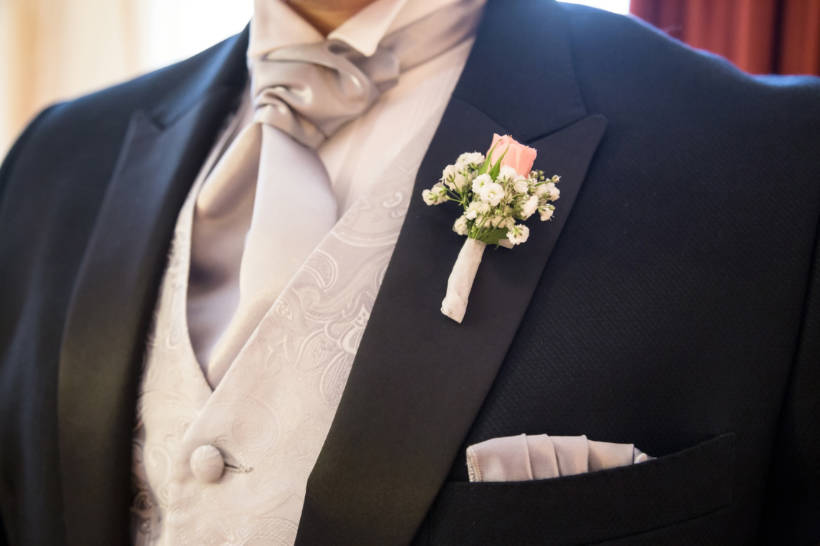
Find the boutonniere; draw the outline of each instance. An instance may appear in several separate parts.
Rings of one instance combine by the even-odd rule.
[[[494,134],[490,149],[486,155],[478,152],[462,153],[454,164],[445,166],[440,180],[432,188],[423,190],[422,197],[427,205],[438,205],[448,202],[456,202],[463,211],[453,225],[453,231],[467,238],[459,253],[448,280],[446,293],[440,312],[461,324],[465,314],[470,290],[487,244],[510,248],[526,242],[529,236],[529,228],[522,223],[538,212],[541,222],[550,220],[556,207],[551,203],[559,199],[558,175],[547,178],[542,171],[531,169],[537,153],[535,149],[520,144],[511,137]]]

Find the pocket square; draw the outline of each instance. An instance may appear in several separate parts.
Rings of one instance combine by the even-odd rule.
[[[469,446],[466,451],[469,482],[490,482],[523,481],[567,476],[644,462],[653,459],[632,444],[613,443],[588,440],[586,436],[521,435],[494,438]]]

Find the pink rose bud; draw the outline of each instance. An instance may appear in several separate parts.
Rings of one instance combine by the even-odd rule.
[[[530,172],[537,154],[535,149],[521,144],[508,135],[501,136],[494,133],[491,148],[491,163],[494,163],[506,150],[506,154],[502,162],[502,166],[511,166],[520,176],[527,176]]]

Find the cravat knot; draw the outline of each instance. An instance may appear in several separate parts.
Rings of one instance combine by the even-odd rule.
[[[420,64],[446,51],[472,33],[479,19],[482,0],[459,0],[389,34],[380,43],[373,55],[365,56],[342,41],[330,39],[322,42],[281,47],[250,59],[252,89],[256,121],[278,128],[308,147],[316,148],[348,122],[366,112],[384,91],[396,85],[401,72]]]
[[[380,47],[371,57],[366,57],[340,41],[327,41],[319,43],[298,45],[279,48],[254,61],[252,68],[255,115],[256,120],[284,131],[303,144],[315,148],[347,122],[363,114],[378,98],[382,92],[396,84],[399,74],[399,60],[388,48]]]

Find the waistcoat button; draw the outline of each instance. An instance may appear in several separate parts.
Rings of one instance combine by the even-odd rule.
[[[190,467],[193,474],[199,482],[208,483],[212,483],[218,481],[222,474],[224,469],[224,460],[218,449],[212,445],[202,445],[195,449],[190,458]]]

